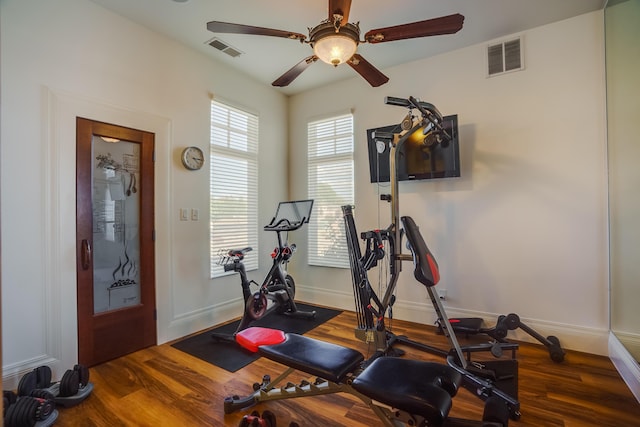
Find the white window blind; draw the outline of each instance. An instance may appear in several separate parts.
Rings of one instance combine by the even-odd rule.
[[[348,114],[308,123],[308,184],[309,198],[314,200],[314,206],[309,225],[309,264],[313,265],[344,268],[350,268],[341,206],[354,203],[353,140],[353,115]]]
[[[218,277],[225,274],[222,266],[217,265],[220,253],[233,249],[250,246],[254,249],[245,257],[245,266],[248,271],[258,268],[258,174],[258,117],[254,115],[212,100],[211,105],[210,169],[210,245],[211,277]]]

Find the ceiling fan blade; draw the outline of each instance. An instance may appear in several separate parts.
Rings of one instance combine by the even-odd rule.
[[[359,74],[373,87],[377,87],[382,85],[388,82],[389,78],[367,61],[359,54],[354,54],[350,60],[346,62]]]
[[[338,14],[342,16],[341,26],[347,25],[349,16],[351,4],[351,0],[329,0],[329,16],[328,18],[330,22],[334,21],[333,15]]]
[[[376,43],[415,38],[422,37],[456,33],[462,28],[464,20],[464,16],[460,14],[453,14],[447,16],[411,23],[389,27],[371,30],[365,34],[364,39],[370,43]]]
[[[318,56],[313,55],[304,59],[298,63],[293,67],[286,72],[272,83],[273,86],[282,87],[288,86],[295,79],[305,70],[312,64],[318,60]]]
[[[240,24],[230,23],[215,21],[211,21],[207,23],[207,29],[212,32],[225,33],[256,35],[260,35],[295,39],[303,41],[307,38],[305,35],[298,33],[281,30],[259,27]]]

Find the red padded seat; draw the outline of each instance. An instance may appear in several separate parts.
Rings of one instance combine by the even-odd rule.
[[[237,343],[251,352],[258,352],[258,347],[264,345],[270,345],[279,344],[285,341],[285,333],[281,330],[259,327],[250,327],[237,333],[235,337]]]

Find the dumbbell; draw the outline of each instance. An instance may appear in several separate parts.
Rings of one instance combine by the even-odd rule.
[[[253,411],[250,415],[245,415],[241,421],[238,427],[276,427],[276,419],[275,415],[270,411],[266,410],[262,413],[262,417],[257,411]]]
[[[20,379],[17,390],[17,396],[28,396],[32,390],[39,389],[50,389],[51,393],[56,397],[68,397],[76,395],[81,387],[87,386],[89,379],[89,369],[82,365],[77,364],[71,369],[66,371],[58,385],[57,389],[51,381],[52,374],[51,369],[47,366],[41,366],[26,374]]]
[[[89,379],[89,370],[86,366],[75,364],[72,370],[67,370],[60,381],[59,390],[59,397],[68,397],[76,395],[81,387],[87,386]]]
[[[45,421],[54,413],[55,409],[54,395],[46,389],[36,389],[31,391],[30,395],[18,397],[17,395],[5,392],[3,394],[3,402],[9,403],[9,408],[5,407],[4,424],[7,427],[33,427],[40,421]]]

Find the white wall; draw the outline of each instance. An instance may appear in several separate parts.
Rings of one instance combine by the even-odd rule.
[[[278,201],[287,198],[286,152],[287,136],[287,98],[267,86],[258,83],[168,39],[120,17],[86,0],[2,0],[1,7],[1,164],[3,376],[9,388],[26,371],[42,364],[49,364],[60,375],[77,361],[75,279],[75,115],[156,132],[156,279],[159,344],[239,316],[241,292],[237,276],[213,281],[209,280],[208,241],[208,171],[188,172],[180,165],[179,155],[183,147],[196,144],[208,152],[210,94],[256,112],[260,117],[260,162],[271,166],[261,170],[260,199],[260,223],[267,224]],[[199,208],[201,221],[179,222],[179,208]],[[261,233],[260,247],[271,247],[273,236]],[[270,263],[267,249],[261,262],[263,276]]]
[[[524,33],[527,70],[487,80],[484,69],[484,44],[387,70],[391,82],[373,90],[359,77],[289,99],[176,43],[83,0],[2,0],[0,17],[1,87],[1,162],[3,377],[7,389],[26,371],[45,362],[61,373],[76,361],[75,268],[75,136],[72,119],[76,114],[154,131],[157,139],[156,191],[158,341],[162,343],[239,315],[240,292],[236,277],[212,281],[208,277],[208,179],[205,171],[190,173],[180,167],[179,154],[184,145],[208,146],[210,93],[257,112],[265,125],[260,128],[262,173],[260,192],[260,224],[267,223],[278,200],[306,198],[306,135],[307,118],[354,108],[356,132],[356,220],[360,231],[377,226],[377,189],[369,183],[365,129],[400,121],[405,111],[383,104],[384,96],[417,97],[434,104],[445,114],[459,114],[463,173],[460,179],[401,184],[401,214],[414,216],[441,265],[449,315],[478,315],[490,321],[499,314],[515,311],[542,333],[558,335],[566,347],[605,355],[608,321],[603,46],[602,13],[592,13]],[[291,268],[302,300],[353,309],[350,272],[304,265],[304,231],[292,236],[301,249]],[[406,265],[399,284],[395,316],[431,324],[433,319],[424,291],[411,278],[411,267]],[[201,222],[179,222],[180,207],[201,209]],[[380,206],[381,226],[389,225],[388,205]],[[273,236],[261,233],[261,248],[270,248]],[[262,276],[269,262],[267,249],[261,252]],[[292,141],[286,171],[287,140]],[[361,53],[374,48],[363,44]]]
[[[391,78],[389,84],[373,89],[357,75],[351,80],[292,97],[289,109],[290,141],[304,141],[309,118],[353,108],[356,140],[355,163],[355,219],[359,231],[390,225],[389,205],[378,202],[376,185],[369,183],[366,129],[400,122],[406,110],[383,104],[384,96],[415,97],[434,104],[444,114],[459,114],[462,174],[460,178],[400,184],[400,214],[413,216],[440,265],[442,279],[439,286],[447,290],[446,310],[450,316],[483,317],[491,326],[499,314],[514,312],[543,335],[557,335],[564,347],[601,354],[607,354],[608,320],[608,276],[603,13],[595,12],[522,33],[526,70],[487,78],[485,62],[485,43],[383,71]],[[350,272],[346,270],[293,266],[300,298],[349,309],[354,309]],[[412,266],[406,263],[397,288],[396,317],[432,324],[435,318],[424,288],[413,279]],[[303,143],[290,145],[291,198],[303,198],[307,195],[306,182],[306,149]],[[362,56],[376,46],[361,46]],[[379,191],[389,194],[388,186]],[[370,277],[377,284],[375,272]]]

